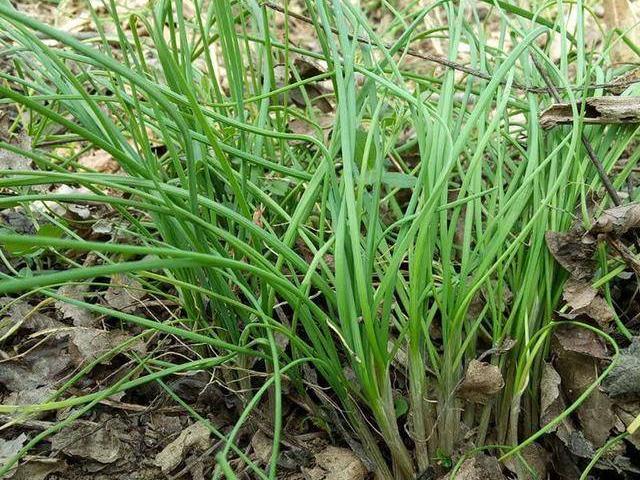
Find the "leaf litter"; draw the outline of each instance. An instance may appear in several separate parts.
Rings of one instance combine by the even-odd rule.
[[[494,457],[482,454],[480,454],[464,461],[457,472],[454,478],[449,474],[442,478],[442,480],[504,480],[505,478],[502,472],[498,460]]]
[[[96,327],[100,324],[99,320],[91,310],[73,303],[62,300],[56,300],[55,306],[60,313],[63,319],[67,319],[72,321],[74,326],[81,327]],[[87,284],[66,284],[58,289],[58,294],[69,298],[75,300],[85,301],[85,296],[87,295],[89,288]]]
[[[364,480],[368,474],[368,470],[362,462],[351,450],[345,448],[329,446],[315,455],[315,467],[308,469],[302,469],[304,475],[307,480]]]
[[[82,358],[93,359],[97,356],[91,353],[92,348],[101,351],[112,345],[121,333],[107,330],[100,330],[98,320],[87,316],[83,317],[88,311],[79,307],[80,311],[66,310],[61,303],[55,305],[63,317],[63,321],[72,321],[75,328],[67,335],[60,335],[57,340],[68,342],[65,348],[71,353],[75,347],[76,353],[70,355],[73,364],[80,364]],[[458,393],[464,398],[482,404],[500,392],[504,385],[500,370],[488,363],[473,360],[468,366]],[[92,432],[105,432],[97,437],[104,447],[103,452],[97,453],[94,449],[95,445],[83,449],[72,445],[81,443],[82,437],[75,440],[73,436],[67,436],[66,440],[73,440],[69,446],[64,446],[63,437],[58,438],[60,451],[70,457],[88,458],[103,464],[97,457],[106,460],[111,459],[114,451],[127,444],[121,438],[117,428],[113,429],[97,422],[87,422],[77,427]],[[347,480],[365,478],[368,473],[358,465],[359,460],[350,450],[331,447],[316,455],[316,467],[321,478],[341,480],[339,467],[348,472],[355,472],[356,476],[343,477]],[[605,324],[610,323],[601,307],[604,300],[597,290],[590,285],[588,289],[584,283],[575,282],[573,291],[565,292],[565,300],[572,310],[572,315],[589,317]],[[467,480],[483,478],[504,478],[497,463],[493,457],[481,455],[465,461],[456,478]],[[561,336],[556,336],[563,349],[573,355],[581,355],[594,358],[593,363],[607,360],[607,351],[599,352],[599,347],[589,339],[582,338],[582,342],[569,342]],[[131,300],[137,300],[132,293],[136,288],[123,287],[115,282],[104,295],[105,304],[124,312],[134,308]],[[561,377],[552,365],[548,365],[549,371],[547,381],[549,391],[546,396],[544,412],[550,415],[558,405],[564,404]],[[88,156],[80,159],[80,164],[93,170],[111,173],[114,166],[105,158],[100,158],[99,152],[95,152]],[[190,449],[180,447],[187,443],[187,430],[200,430],[199,423],[194,423],[179,434],[177,439],[166,447],[163,452],[182,437],[182,444],[173,447],[182,454],[175,468],[184,460],[185,453]],[[591,279],[594,267],[583,264],[575,265],[578,280]],[[580,432],[574,431],[567,437],[576,451],[588,449],[581,445]],[[82,31],[86,25],[85,18],[61,24],[73,31]],[[46,328],[58,329],[61,324],[35,325],[32,331],[40,331]],[[69,297],[86,300],[87,289],[68,295]],[[522,455],[536,457],[536,446],[534,443],[531,455],[529,449],[525,449]],[[71,207],[79,217],[86,216],[86,209]],[[592,259],[594,251],[584,248],[585,258]],[[131,8],[140,9],[146,1],[131,3]],[[302,126],[289,125],[292,130],[301,132]],[[205,446],[195,441],[193,448],[198,449]],[[52,468],[59,468],[60,460],[51,458],[57,466]],[[35,320],[31,322],[24,321],[24,325],[34,325]],[[331,123],[331,117],[327,116],[327,128]],[[627,0],[613,0],[619,5]],[[161,423],[175,423],[162,418]],[[31,462],[21,465],[21,469],[35,462]],[[110,228],[101,233],[112,233]],[[632,357],[635,352],[624,352]],[[545,386],[542,390],[543,399],[545,396]],[[609,393],[619,387],[613,386]],[[318,101],[322,103],[325,98],[321,97]],[[320,126],[325,126],[323,119]],[[42,316],[36,319],[43,320]]]
[[[188,452],[193,449],[202,451],[207,449],[209,445],[210,430],[203,422],[196,422],[181,432],[179,436],[165,447],[155,458],[156,465],[160,467],[163,473],[167,474],[174,470],[183,460]]]
[[[635,256],[625,244],[635,242],[637,231],[640,226],[640,203],[630,203],[605,210],[594,217],[590,228],[575,226],[567,232],[547,232],[546,238],[549,249],[554,257],[569,273],[563,292],[568,313],[558,313],[561,317],[585,321],[607,331],[615,318],[613,309],[598,289],[593,287],[596,276],[595,252],[600,244],[605,243],[611,247],[612,254],[619,257],[637,276],[639,271]],[[574,413],[552,430],[568,453],[567,462],[577,462],[575,458],[590,459],[614,434],[623,432],[640,414],[640,403],[638,398],[640,379],[640,343],[635,336],[629,346],[622,349],[612,370],[600,386],[594,389]],[[611,359],[611,353],[603,339],[592,330],[573,325],[555,328],[551,342],[552,362],[544,365],[541,386],[540,419],[542,426],[555,418],[591,386]],[[637,437],[631,434],[626,441],[608,449],[596,466],[603,470],[634,472],[638,469],[626,454],[624,444],[640,445]],[[631,276],[621,275],[619,280],[623,282]],[[581,471],[577,465],[574,471]]]
[[[470,361],[464,376],[463,380],[458,389],[457,395],[473,403],[486,404],[491,398],[499,393],[504,386],[504,381],[499,366],[486,362],[475,360]]]
[[[556,407],[562,408],[565,398],[567,404],[572,403],[592,384],[596,381],[600,367],[599,363],[602,358],[606,358],[606,351],[598,342],[596,336],[592,331],[571,326],[560,328],[553,338],[552,345],[556,375],[550,370],[546,372],[552,382],[542,385],[552,389],[553,394],[547,398],[543,397],[547,411],[543,408],[543,414],[548,414],[548,407],[554,405],[554,400],[550,402],[554,395],[559,399],[559,394],[556,389],[561,390],[563,397],[562,403],[556,403]],[[580,427],[580,432],[592,447],[598,448],[605,443],[615,420],[611,400],[601,391],[596,388],[577,409],[575,416]],[[569,445],[575,445],[576,440],[575,436],[576,430],[565,424],[566,429],[560,430],[558,436]],[[559,414],[561,410],[550,413]]]
[[[635,337],[630,345],[626,348],[621,350],[618,361],[611,372],[604,381],[604,387],[608,394],[614,397],[625,396],[640,396],[640,337]]]
[[[77,457],[94,461],[103,464],[115,463],[123,454],[126,447],[120,436],[114,421],[108,421],[104,425],[87,421],[76,421],[72,428],[65,429],[50,438],[52,452],[61,452],[70,457]]]

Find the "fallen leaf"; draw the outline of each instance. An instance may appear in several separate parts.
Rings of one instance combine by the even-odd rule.
[[[18,301],[9,297],[2,297],[0,300],[0,308],[7,308],[3,316],[0,320],[0,341],[4,341],[14,333],[23,330],[31,332],[63,327],[63,324],[42,313],[35,307],[23,301]]]
[[[95,150],[90,153],[81,157],[78,161],[78,164],[88,169],[103,173],[114,173],[120,170],[120,165],[110,154],[102,150]]]
[[[45,480],[50,474],[64,472],[67,468],[66,463],[62,460],[55,458],[39,458],[29,458],[26,462],[22,463],[14,470],[9,478],[12,480]],[[58,478],[64,478],[62,475]]]
[[[39,212],[49,215],[51,211],[60,216],[66,216],[70,211],[73,215],[86,215],[85,207],[80,205],[75,205],[62,202],[43,200],[45,201],[36,201],[31,203],[33,210]],[[61,184],[50,193],[58,195],[89,194],[94,193],[86,187],[73,187],[65,184]]]
[[[640,403],[638,400],[626,401],[620,398],[615,399],[614,409],[621,423],[617,428],[618,432],[622,433],[628,429],[634,422],[640,413]],[[636,449],[640,449],[640,430],[636,430],[631,432],[630,431],[626,440],[632,444]]]
[[[115,310],[130,313],[134,311],[139,305],[141,299],[147,294],[140,282],[126,275],[117,274],[112,277],[110,285],[105,294],[104,298],[107,305]]]
[[[0,211],[0,224],[19,234],[27,234],[32,235],[36,233],[36,227],[33,220],[25,211],[22,207],[17,207],[13,208],[6,208]]]
[[[0,465],[3,465],[18,453],[22,448],[27,441],[27,437],[25,433],[21,433],[19,436],[11,440],[7,440],[0,438]]]
[[[640,227],[640,203],[631,203],[629,204],[611,208],[604,211],[595,221],[589,232],[593,234],[612,234],[619,237],[634,228]]]
[[[131,339],[131,336],[124,331],[114,330],[109,331],[91,328],[83,328],[77,327],[61,333],[69,335],[69,352],[75,364],[79,366],[95,360],[104,354],[114,349],[122,344],[126,341]],[[139,341],[129,345],[129,350],[135,350],[138,354],[143,355],[147,352],[143,342]],[[109,363],[109,359],[104,359],[102,363]]]
[[[504,386],[504,381],[499,367],[486,362],[479,361],[474,359],[469,364],[465,373],[465,376],[457,392],[458,396],[474,403],[486,404],[488,400],[499,392]]]
[[[362,462],[351,450],[333,446],[329,446],[315,455],[316,466],[310,469],[303,469],[306,480],[364,480],[368,474],[366,467]]]
[[[590,282],[569,278],[565,284],[563,292],[563,297],[566,303],[574,310],[580,310],[589,306],[595,299],[598,293],[596,289],[591,286]]]
[[[483,359],[493,355],[497,356],[502,355],[512,350],[517,343],[515,339],[509,337],[505,337],[498,346],[489,349],[483,352],[478,358],[479,361],[483,360]]]
[[[317,124],[312,123],[309,119],[295,118],[289,121],[287,126],[290,131],[297,134],[315,137],[325,142],[329,140],[329,136],[335,122],[335,116],[330,113],[320,113],[316,115]]]
[[[530,470],[534,472],[537,478],[542,480],[548,478],[550,463],[551,465],[551,454],[538,443],[533,443],[524,448],[521,452],[522,459],[511,457],[505,462],[506,467],[517,476],[518,480],[528,480],[532,478]]]
[[[74,326],[79,327],[97,327],[99,324],[99,320],[92,311],[84,307],[80,306],[61,300],[56,300],[55,305],[58,310],[64,319],[68,319],[72,321]],[[84,301],[89,288],[87,284],[66,284],[58,289],[58,294],[76,300]]]
[[[92,224],[91,229],[94,234],[99,235],[108,235],[112,234],[115,230],[115,226],[114,222],[106,219],[98,219]]]
[[[625,97],[610,96],[606,97],[593,97],[585,99],[585,106],[583,120],[584,124],[619,124],[640,123],[640,97],[623,96]],[[571,103],[558,103],[552,105],[542,112],[540,116],[540,124],[543,129],[549,129],[561,124],[571,124],[576,120]],[[580,113],[580,105],[578,105],[578,113]]]
[[[91,212],[90,208],[86,205],[76,204],[68,204],[67,207],[68,212],[71,212],[72,216],[80,220],[88,220],[91,216]]]
[[[2,362],[0,370],[0,383],[11,393],[5,397],[4,403],[9,404],[22,405],[39,403],[43,401],[55,391],[55,385],[72,365],[70,354],[64,353],[60,344],[51,342],[33,350],[18,359]]]
[[[579,457],[586,458],[592,458],[595,454],[595,450],[592,444],[587,440],[582,432],[578,430],[575,430],[570,432],[569,436],[566,442],[566,446],[571,452],[573,454]]]
[[[317,107],[322,113],[328,113],[333,112],[334,108],[327,98],[329,91],[319,85],[307,84],[303,86],[289,91],[288,98],[296,105],[301,108],[305,108],[307,104],[305,97],[301,91],[301,88],[304,88],[306,95],[313,106]]]
[[[451,480],[504,480],[504,476],[502,473],[498,460],[494,457],[482,454],[480,454],[464,461],[457,472],[454,479],[450,474],[445,476],[444,479]]]
[[[188,471],[191,475],[191,480],[206,480],[205,473],[205,469],[206,465],[204,460],[198,457],[189,461]]]
[[[585,232],[581,229],[575,228],[566,233],[552,232],[547,232],[545,236],[548,247],[557,262],[570,273],[570,278],[566,281],[563,292],[563,297],[567,304],[572,310],[563,316],[573,319],[581,315],[589,317],[605,329],[614,319],[614,312],[608,303],[592,285],[592,281],[596,267],[594,258],[597,242],[591,232]]]
[[[165,446],[167,438],[173,438],[180,434],[183,429],[183,427],[179,416],[173,416],[160,413],[150,413],[148,422],[145,425],[144,434],[145,444],[156,447],[156,445]]]
[[[51,437],[51,447],[53,451],[60,451],[69,456],[92,460],[104,464],[112,463],[119,459],[124,453],[126,446],[118,437],[111,427],[111,422],[106,422],[102,424],[86,421],[77,421],[69,428],[63,430]]]
[[[210,430],[201,422],[196,422],[181,432],[177,439],[166,446],[161,452],[156,455],[155,462],[165,474],[169,473],[180,464],[191,449],[205,450],[209,445]]]
[[[595,333],[590,330],[570,326],[559,329],[554,335],[551,347],[555,357],[555,365],[562,381],[561,386],[563,391],[569,402],[574,402],[595,382],[599,374],[599,364],[602,358],[606,358],[606,350]],[[596,387],[576,410],[576,415],[585,438],[596,448],[602,446],[606,441],[615,422],[612,401]]]
[[[268,464],[271,457],[272,449],[273,445],[273,441],[266,436],[265,433],[260,430],[258,430],[253,436],[250,442],[254,452],[255,457],[264,465]]]
[[[640,474],[640,469],[635,464],[635,457],[633,462],[631,458],[630,458],[623,455],[625,452],[624,444],[620,443],[611,446],[603,455],[596,465],[597,469],[613,471],[617,473],[624,472],[627,478],[638,478],[638,474]]]
[[[579,478],[584,468],[577,465],[579,459],[570,452],[565,442],[558,438],[550,437],[547,443],[553,451],[553,469],[556,474],[558,479],[567,480],[571,480]],[[539,479],[542,480],[549,480],[547,479]]]
[[[608,439],[615,422],[615,416],[612,403],[608,396],[596,389],[587,398],[577,410],[577,416],[581,426],[584,436],[596,448],[603,446]]]
[[[615,397],[623,395],[636,395],[640,394],[640,337],[635,337],[630,346],[620,351],[618,361],[610,373],[604,381],[604,388],[611,396]]]
[[[326,61],[315,61],[310,58],[306,58],[301,56],[296,56],[293,63],[301,79],[307,79],[316,76],[320,75],[327,72],[327,68]]]
[[[548,248],[558,263],[576,279],[591,279],[595,268],[594,254],[596,249],[596,243],[583,243],[581,232],[573,230],[568,232],[546,232],[545,237]]]
[[[321,112],[326,113],[332,112],[334,108],[327,98],[331,91],[323,86],[320,82],[313,82],[291,89],[287,92],[286,96],[280,95],[278,101],[283,102],[285,98],[290,102],[301,108],[307,107],[307,102],[302,90],[303,89],[312,105],[316,106]],[[287,70],[284,65],[276,65],[274,68],[274,75],[276,82],[276,87],[281,88],[288,84],[297,82],[295,76],[290,73],[289,79],[285,77]],[[308,73],[313,73],[314,69],[311,67],[304,67]]]
[[[591,358],[602,359],[608,359],[609,357],[606,346],[599,335],[588,329],[570,325],[564,325],[557,328],[554,333],[553,338],[558,348],[562,349],[561,355],[565,352],[570,352],[584,355]]]
[[[585,315],[594,320],[601,326],[605,327],[615,319],[613,310],[607,302],[592,285],[590,281],[578,280],[570,277],[565,284],[563,292],[563,297],[567,304],[572,310],[568,317],[573,319],[580,315]]]
[[[551,364],[545,362],[541,376],[540,389],[541,397],[540,414],[540,422],[541,426],[545,426],[565,410],[566,404],[562,395],[561,386],[561,379],[559,374]],[[555,426],[551,431],[557,430],[558,426]]]
[[[212,379],[210,373],[203,371],[197,371],[195,372],[191,372],[178,376],[174,379],[169,381],[168,383],[171,389],[185,401],[191,403],[196,403],[203,392],[211,383]]]

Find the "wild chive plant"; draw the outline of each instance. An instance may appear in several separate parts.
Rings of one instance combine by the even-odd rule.
[[[2,59],[13,67],[0,73],[2,105],[18,113],[10,131],[30,136],[33,150],[3,141],[1,148],[33,160],[35,170],[2,171],[0,208],[19,206],[27,211],[41,200],[69,203],[93,202],[108,205],[122,221],[116,242],[86,242],[60,218],[49,217],[64,232],[60,237],[0,235],[4,247],[37,246],[50,251],[56,271],[30,272],[25,267],[0,281],[0,293],[21,292],[63,300],[195,345],[201,357],[185,364],[168,364],[152,357],[139,361],[148,374],[85,397],[56,398],[39,406],[0,406],[0,411],[21,414],[83,405],[57,429],[67,425],[103,397],[181,371],[224,366],[221,380],[241,390],[245,407],[219,455],[217,475],[235,478],[229,459],[232,454],[246,462],[258,478],[275,478],[282,429],[283,381],[288,382],[329,429],[341,424],[362,444],[380,479],[411,479],[439,458],[456,455],[461,427],[475,430],[474,445],[496,444],[515,447],[538,432],[538,383],[554,310],[558,307],[564,275],[545,249],[544,232],[567,229],[581,210],[585,221],[588,195],[601,192],[601,184],[580,143],[584,133],[619,188],[639,159],[633,153],[621,171],[614,169],[636,131],[631,127],[584,127],[580,120],[580,96],[602,93],[587,86],[610,76],[605,59],[585,51],[583,16],[575,32],[566,32],[562,14],[552,23],[544,6],[531,12],[499,2],[489,4],[501,35],[492,43],[474,5],[441,1],[424,10],[411,5],[395,12],[387,34],[375,31],[362,9],[347,1],[305,1],[319,52],[287,44],[288,16],[282,32],[273,27],[278,12],[254,0],[194,2],[195,16],[185,19],[181,0],[157,1],[151,14],[118,18],[113,0],[109,5],[115,32],[106,34],[103,21],[94,13],[96,38],[84,42],[15,11],[7,2],[0,3]],[[66,283],[104,278],[117,273],[134,276],[158,295],[176,295],[182,317],[164,323],[67,297],[53,288]],[[490,74],[489,80],[445,70],[430,78],[404,67],[408,47],[423,34],[423,19],[436,8],[442,9],[447,23],[437,34],[445,37],[450,60],[465,46],[470,67]],[[293,56],[325,60],[336,114],[327,140],[318,127],[311,136],[290,132],[289,123],[294,117],[317,127],[317,109],[305,86],[318,79],[301,77]],[[485,405],[472,405],[455,395],[469,362],[493,347],[488,360],[499,367],[506,382],[502,393]],[[235,446],[236,435],[252,410],[259,407],[270,411],[274,443],[269,467],[263,471]],[[550,96],[519,87],[545,85],[529,57],[535,55],[575,108],[574,125],[543,132],[536,119]],[[125,174],[101,174],[81,168],[71,147],[68,156],[45,146],[52,142],[105,150],[119,163]],[[101,264],[81,269],[68,255],[71,251],[98,253]],[[546,56],[552,39],[560,38],[561,52],[558,66]],[[260,369],[268,375],[257,386],[243,372]],[[277,84],[273,68],[284,63],[288,84]],[[71,193],[44,193],[40,186],[72,186]],[[300,108],[286,100],[295,93],[307,103]],[[308,370],[316,371],[318,385],[309,381]],[[570,84],[584,86],[583,92],[566,89]]]

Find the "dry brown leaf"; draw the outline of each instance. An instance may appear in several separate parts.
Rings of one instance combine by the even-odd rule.
[[[502,480],[505,478],[501,470],[498,460],[494,457],[489,456],[482,454],[480,454],[472,458],[465,460],[457,472],[454,479],[450,474],[446,475],[443,479],[452,480]]]
[[[155,462],[166,475],[178,466],[192,449],[205,450],[209,445],[210,430],[201,422],[196,422],[181,432],[179,436],[174,441],[170,443],[160,452],[156,455]]]
[[[303,87],[312,106],[316,107],[323,113],[328,113],[333,112],[334,108],[327,98],[329,91],[320,85],[308,84]],[[307,103],[304,96],[298,87],[289,91],[289,99],[297,106],[302,108],[306,107]]]
[[[327,97],[332,94],[332,90],[323,84],[327,82],[312,82],[287,91],[286,99],[301,108],[305,108],[307,105],[306,99],[301,89],[304,89],[305,93],[312,105],[319,109],[321,112],[326,114],[335,111],[333,106]],[[302,69],[301,79],[305,79],[322,73],[325,69],[320,65],[301,59],[297,59],[294,63],[295,69]],[[281,88],[287,85],[298,81],[284,65],[276,65],[274,68],[274,75],[276,82],[276,87]],[[281,94],[279,101],[284,102],[285,96]],[[291,75],[287,78],[287,72]]]
[[[611,396],[618,397],[623,395],[634,398],[640,397],[640,337],[635,337],[630,345],[626,348],[620,351],[619,359],[611,372],[604,381],[604,386],[606,390]]]
[[[335,120],[335,116],[333,113],[325,114],[321,113],[316,115],[317,126],[311,123],[308,119],[294,118],[288,122],[288,128],[291,132],[302,135],[314,136],[319,139],[327,142]]]
[[[603,0],[604,22],[607,31],[612,32],[617,29],[625,33],[628,39],[636,44],[640,44],[640,36],[638,32],[636,15],[630,5],[629,0]],[[611,60],[615,63],[630,63],[639,61],[637,55],[616,35],[613,40],[617,41],[610,51]]]
[[[505,462],[506,467],[512,472],[516,474],[519,480],[528,480],[532,478],[529,469],[533,470],[539,479],[547,479],[551,462],[551,454],[540,445],[536,443],[533,443],[524,448],[521,453],[522,459],[511,457]],[[522,460],[527,463],[526,467]]]
[[[563,293],[563,297],[567,304],[574,310],[579,310],[588,307],[595,299],[598,294],[597,290],[588,281],[578,280],[574,278],[571,278],[566,281]]]
[[[558,434],[558,436],[573,455],[584,458],[594,458],[595,450],[590,441],[586,439],[582,431],[577,429],[574,429],[567,433],[566,438]]]
[[[561,326],[556,329],[553,338],[554,343],[557,347],[556,350],[561,349],[561,353],[567,352],[580,354],[591,358],[607,360],[609,357],[606,346],[599,336],[592,331],[587,329],[574,326]]]
[[[119,311],[130,312],[134,311],[140,304],[140,300],[147,294],[140,282],[126,275],[121,274],[117,274],[112,277],[109,287],[105,293],[104,299],[107,305],[112,308]]]
[[[260,430],[259,429],[253,436],[250,442],[254,452],[255,457],[263,464],[267,465],[271,457],[273,441],[267,437],[265,433]]]
[[[631,203],[626,205],[611,208],[604,211],[595,221],[589,232],[593,234],[612,234],[616,236],[620,236],[632,229],[640,227],[640,203]]]
[[[112,350],[131,338],[132,337],[123,331],[109,331],[91,328],[74,328],[69,331],[69,351],[75,364],[79,366],[97,359],[102,355]],[[143,355],[147,352],[143,341],[133,342],[129,347],[129,350],[135,350],[138,354]],[[101,363],[108,363],[110,359],[105,359]]]
[[[50,474],[63,472],[67,469],[67,465],[63,460],[55,458],[45,458],[30,458],[25,463],[21,463],[18,467],[14,469],[8,478],[12,480],[44,480],[49,477]],[[58,478],[65,478],[61,474]]]
[[[572,309],[571,313],[566,317],[574,318],[580,315],[585,315],[597,322],[600,326],[605,327],[614,320],[614,313],[612,309],[605,299],[592,286],[590,281],[580,280],[573,278],[569,278],[564,285],[563,297],[566,302]]]
[[[72,428],[67,428],[54,435],[51,439],[51,446],[53,451],[61,451],[68,456],[77,457],[88,459],[105,464],[113,463],[121,457],[126,447],[113,427],[116,422],[107,422],[103,424],[86,421],[76,421]]]
[[[78,161],[79,165],[91,170],[94,170],[101,173],[114,173],[120,170],[120,165],[110,154],[102,150],[95,150],[88,154],[81,157]]]
[[[621,423],[617,430],[620,432],[626,431],[629,426],[631,425],[640,413],[640,402],[636,400],[623,401],[619,399],[616,399],[614,409]],[[636,430],[634,433],[629,435],[627,439],[636,449],[640,449],[640,431]]]
[[[309,469],[303,469],[306,480],[363,480],[367,477],[368,472],[365,466],[362,462],[351,450],[332,446],[329,446],[315,455],[316,467]]]
[[[473,359],[469,364],[465,373],[465,376],[457,392],[459,396],[471,402],[476,403],[485,404],[490,398],[498,393],[504,386],[504,380],[498,366],[485,362],[480,361]]]
[[[39,348],[32,350],[18,359],[3,362],[0,371],[0,383],[11,393],[3,399],[6,404],[20,405],[40,403],[55,391],[55,385],[64,375],[72,365],[71,358],[59,343],[50,343]]]
[[[22,433],[17,437],[10,440],[6,440],[0,437],[0,466],[4,465],[7,460],[9,460],[17,454],[22,448],[28,439],[26,433]]]
[[[557,417],[565,410],[567,406],[562,388],[562,383],[560,375],[551,364],[545,364],[543,370],[540,387],[541,391],[541,402],[540,425],[545,426]],[[593,455],[594,450],[592,445],[576,427],[572,417],[568,417],[549,431],[555,433],[558,438],[571,453],[584,458],[588,458]]]
[[[592,242],[586,243],[582,241],[582,234],[574,230],[567,232],[546,232],[545,237],[548,248],[558,263],[576,279],[591,279],[595,268],[595,262],[593,258],[596,248],[596,243]]]
[[[626,97],[609,96],[607,97],[594,97],[585,99],[585,113],[583,118],[584,124],[617,124],[640,123],[640,97],[624,96]],[[575,116],[573,112],[572,105],[568,103],[560,103],[552,105],[540,114],[540,125],[545,129],[549,129],[561,124],[570,124],[574,122]]]
[[[56,300],[55,306],[64,319],[68,319],[72,321],[74,326],[81,327],[97,327],[99,324],[99,320],[92,311],[84,307],[80,306],[61,300]],[[70,298],[76,300],[84,301],[89,288],[87,284],[67,284],[58,289],[59,294]]]
[[[597,448],[601,447],[608,439],[615,422],[615,417],[612,403],[608,397],[597,389],[588,397],[577,411],[577,415],[585,438],[594,446]]]
[[[544,426],[558,416],[561,412],[565,410],[566,406],[561,390],[561,379],[559,374],[551,364],[545,363],[543,369],[540,385],[540,425]],[[557,426],[550,431],[554,431],[559,427]]]
[[[553,337],[552,348],[555,358],[555,365],[562,381],[562,390],[569,402],[574,402],[595,382],[599,374],[600,362],[603,358],[607,358],[606,349],[596,334],[590,330],[580,328],[572,326],[566,326],[557,330]],[[577,410],[577,417],[580,423],[581,431],[588,442],[596,448],[602,446],[606,441],[615,422],[615,417],[611,400],[598,389],[594,389]]]
[[[614,319],[614,312],[608,303],[592,285],[592,281],[596,267],[594,257],[598,242],[592,233],[586,233],[580,229],[575,228],[566,233],[554,232],[547,232],[545,236],[548,248],[558,263],[564,267],[571,275],[564,285],[563,297],[567,304],[572,309],[570,313],[562,316],[572,319],[582,315],[589,317],[602,327],[607,327]],[[608,219],[606,225],[611,224]]]
[[[305,58],[298,55],[294,60],[294,67],[296,68],[299,75],[302,80],[317,76],[327,72],[327,68],[326,61],[316,61],[309,58]]]
[[[35,307],[23,301],[17,301],[9,297],[0,297],[0,308],[7,308],[0,320],[0,341],[4,341],[16,332],[21,331],[36,332],[49,329],[65,327],[62,323],[57,321],[42,313]]]

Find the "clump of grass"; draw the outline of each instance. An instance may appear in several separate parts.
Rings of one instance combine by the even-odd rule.
[[[110,7],[115,33],[107,37],[101,20],[94,15],[98,35],[93,44],[54,29],[0,4],[4,59],[12,62],[12,73],[1,72],[0,97],[19,114],[11,129],[28,134],[34,145],[78,143],[110,153],[126,174],[109,175],[83,170],[73,157],[45,147],[26,150],[4,141],[0,147],[33,160],[35,171],[2,171],[0,208],[43,201],[103,203],[124,221],[117,241],[85,242],[59,218],[62,237],[0,235],[2,244],[46,247],[57,260],[57,271],[33,272],[29,263],[0,282],[0,291],[52,296],[199,346],[200,359],[172,366],[149,358],[151,373],[132,382],[156,381],[176,371],[225,365],[224,381],[252,391],[244,371],[262,366],[268,375],[253,395],[244,395],[245,408],[219,455],[218,475],[235,478],[227,457],[235,451],[260,478],[275,478],[281,432],[284,379],[327,424],[343,423],[362,445],[380,479],[410,479],[434,462],[454,455],[461,425],[476,430],[475,445],[508,445],[507,456],[538,431],[538,380],[564,276],[545,248],[544,232],[569,228],[579,210],[585,222],[589,194],[601,191],[600,181],[580,142],[585,134],[610,174],[636,131],[630,126],[586,127],[581,124],[579,96],[594,93],[586,86],[612,74],[605,70],[606,56],[594,57],[584,49],[584,29],[566,33],[562,15],[554,23],[507,4],[491,5],[501,35],[490,46],[475,6],[438,1],[448,24],[442,32],[452,60],[464,45],[472,68],[490,73],[490,79],[460,78],[452,69],[425,78],[403,67],[403,60],[429,11],[408,7],[395,13],[388,37],[374,30],[362,10],[345,1],[305,2],[321,49],[318,53],[282,43],[272,24],[277,12],[252,1],[194,1],[196,16],[187,21],[180,0],[156,2],[151,15],[118,19],[114,3]],[[118,274],[133,275],[158,292],[176,291],[183,317],[168,324],[62,296],[51,287]],[[317,112],[292,59],[294,54],[325,60],[336,114],[329,137],[292,133],[287,125],[295,117],[316,126]],[[550,99],[544,93],[523,91],[513,85],[544,85],[529,58],[536,54],[558,86],[585,85],[584,91],[562,90],[576,112],[573,126],[542,132],[536,118]],[[270,405],[274,439],[271,462],[264,472],[233,445],[240,427],[258,404]],[[468,404],[455,395],[468,363],[492,347],[488,360],[501,369],[506,388],[486,405]],[[1,410],[25,413],[83,405],[78,416],[99,399],[135,385],[125,383],[102,393]],[[76,269],[67,254],[71,251],[98,252],[102,265]],[[561,39],[559,68],[548,58],[545,37]],[[613,181],[620,188],[635,165],[638,155],[632,155]],[[90,192],[42,193],[41,185],[84,187]],[[293,81],[277,84],[273,66],[284,63]],[[300,108],[286,102],[290,94],[302,94],[307,104]],[[308,383],[306,368],[315,370],[322,390]],[[226,79],[222,79],[212,48],[220,53]]]

